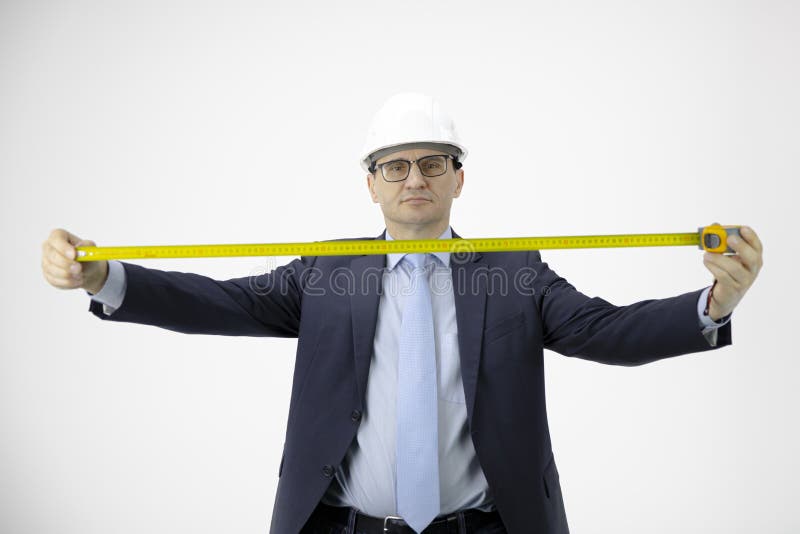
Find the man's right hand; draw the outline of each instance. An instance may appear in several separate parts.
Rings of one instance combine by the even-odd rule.
[[[95,242],[88,240],[84,240],[63,229],[54,229],[46,241],[42,245],[42,269],[45,279],[56,288],[65,289],[73,289],[82,288],[94,295],[101,290],[108,276],[108,261],[100,261],[80,262],[74,261],[77,256],[76,246],[96,246]]]

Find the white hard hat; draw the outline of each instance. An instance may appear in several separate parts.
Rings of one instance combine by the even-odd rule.
[[[362,152],[360,160],[361,167],[368,173],[373,162],[391,152],[405,148],[431,148],[452,154],[460,163],[467,157],[467,150],[458,137],[452,118],[444,111],[434,97],[416,93],[401,93],[390,97],[373,117]]]

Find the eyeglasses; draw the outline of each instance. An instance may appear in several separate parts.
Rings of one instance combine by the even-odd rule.
[[[434,177],[442,175],[447,172],[447,160],[456,158],[448,155],[431,155],[411,161],[400,159],[390,161],[379,165],[384,180],[388,182],[397,182],[405,180],[409,175],[412,164],[416,163],[423,176],[430,177]],[[456,160],[456,168],[458,168],[458,163]]]

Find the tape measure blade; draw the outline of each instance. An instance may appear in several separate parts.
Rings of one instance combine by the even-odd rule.
[[[435,252],[500,252],[553,249],[606,248],[673,246],[697,246],[700,242],[700,234],[693,232],[666,234],[638,234],[520,237],[431,240],[352,240],[308,242],[240,244],[110,247],[78,247],[78,261],[90,261],[132,259],[223,257],[268,256],[313,256],[362,255],[396,253]]]

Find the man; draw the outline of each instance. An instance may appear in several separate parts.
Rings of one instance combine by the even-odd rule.
[[[92,296],[90,311],[101,319],[149,324],[185,333],[295,337],[299,338],[285,443],[271,533],[372,532],[544,533],[563,534],[569,531],[547,424],[544,388],[543,349],[615,365],[640,365],[663,358],[722,347],[731,343],[730,315],[756,277],[762,263],[762,247],[755,232],[745,226],[739,239],[729,240],[737,256],[706,254],[703,261],[715,278],[715,285],[667,299],[644,301],[621,307],[582,294],[542,262],[539,252],[429,254],[302,257],[263,276],[217,281],[197,274],[166,272],[121,262],[75,263],[75,246],[95,244],[57,229],[43,245],[43,273],[56,288],[85,288]],[[405,93],[390,98],[374,118],[361,161],[371,198],[383,211],[386,230],[373,239],[429,239],[458,237],[449,224],[452,201],[463,191],[465,150],[450,119],[432,97]]]

